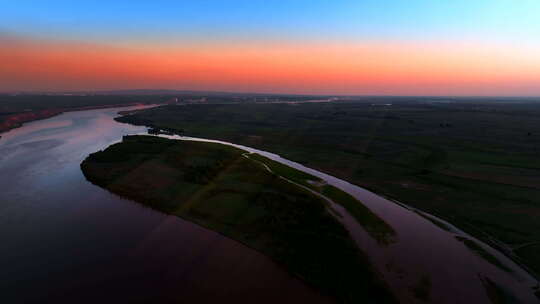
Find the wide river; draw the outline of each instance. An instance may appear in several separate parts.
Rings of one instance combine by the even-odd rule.
[[[168,216],[133,202],[122,199],[86,181],[80,170],[80,163],[89,154],[105,148],[125,135],[144,132],[146,128],[117,123],[113,119],[118,111],[132,108],[104,109],[65,113],[55,117],[26,124],[20,128],[1,134],[0,149],[0,303],[116,303],[139,302],[149,303],[192,302],[280,303],[331,302],[328,298],[323,297],[261,254],[223,236],[173,216]]]
[[[0,140],[0,270],[1,299],[6,303],[163,302],[181,301],[204,302],[210,301],[251,303],[330,302],[326,298],[290,275],[266,257],[234,241],[173,216],[168,216],[115,196],[85,180],[78,165],[87,155],[120,140],[123,135],[145,133],[147,128],[117,123],[113,119],[122,108],[72,112],[30,124],[3,134]],[[523,303],[538,303],[531,290],[538,282],[505,256],[476,240],[483,248],[497,258],[509,271],[498,268],[473,252],[456,239],[457,235],[475,239],[447,223],[451,231],[443,230],[413,210],[344,181],[282,158],[277,155],[246,147],[236,146],[251,152],[256,152],[316,176],[356,197],[395,229],[395,243],[382,245],[372,239],[354,219],[338,205],[332,206],[343,215],[341,219],[361,249],[366,252],[378,271],[404,303],[422,303],[414,294],[420,288],[429,290],[429,303],[491,303],[484,282],[493,282],[502,289],[508,298]],[[184,140],[208,140],[200,139],[172,137]]]
[[[402,303],[500,303],[540,303],[539,299],[534,296],[533,291],[540,287],[536,279],[506,256],[444,220],[420,211],[396,201],[392,201],[348,182],[281,157],[272,153],[224,141],[180,136],[158,135],[162,137],[179,140],[210,142],[228,145],[253,153],[257,153],[271,159],[315,176],[355,197],[383,220],[392,226],[396,233],[393,242],[382,244],[371,237],[366,231],[343,207],[335,203],[330,206],[341,216],[337,217],[349,231],[351,235],[361,249],[365,252]],[[501,266],[497,266],[470,249],[456,238],[460,237],[474,241]],[[429,290],[428,300],[423,296],[419,297],[415,291],[424,288]],[[488,289],[493,293],[498,288],[498,299],[490,298]]]

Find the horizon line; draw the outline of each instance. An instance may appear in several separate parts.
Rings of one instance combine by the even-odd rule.
[[[162,91],[162,93],[168,93],[173,95],[182,93],[187,94],[228,94],[251,95],[291,96],[338,97],[389,97],[398,98],[402,97],[417,98],[540,98],[540,95],[441,95],[402,94],[404,95],[388,94],[324,94],[302,93],[270,92],[227,91],[223,91],[179,89],[149,89],[116,89],[94,90],[27,90],[5,91],[0,91],[0,95],[62,95],[71,94],[75,95],[86,94],[107,95],[111,94],[126,95],[130,95],[130,91],[134,92],[138,91],[141,92]],[[161,93],[157,92],[146,95],[158,95]]]

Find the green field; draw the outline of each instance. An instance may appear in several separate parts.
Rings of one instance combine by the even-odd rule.
[[[161,211],[179,216],[239,241],[265,254],[284,266],[288,270],[325,294],[333,296],[342,302],[350,303],[371,302],[381,303],[394,302],[393,298],[382,281],[378,278],[364,254],[358,249],[343,226],[327,211],[324,201],[310,192],[290,183],[267,171],[256,161],[242,156],[243,152],[235,148],[219,144],[178,141],[146,136],[125,136],[122,142],[90,155],[80,166],[88,180],[117,194]]]
[[[295,169],[257,154],[251,154],[249,158],[256,160],[268,166],[271,170],[277,174],[320,193],[334,202],[344,207],[370,235],[381,245],[388,245],[396,241],[396,233],[391,226],[376,215],[355,198],[347,193],[333,186],[322,183],[321,179],[301,171]]]
[[[227,105],[203,104],[161,107],[118,119],[122,122],[168,128],[189,136],[224,140],[268,151],[367,188],[438,216],[488,242],[494,238],[504,245],[506,252],[530,243],[540,242],[540,121],[540,103],[531,99],[503,100],[476,99],[382,98],[365,98],[360,101],[308,104],[235,104]],[[540,273],[539,246],[528,246],[514,251],[515,257]]]

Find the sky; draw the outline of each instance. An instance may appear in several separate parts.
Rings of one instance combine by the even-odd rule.
[[[532,0],[289,0],[108,1],[81,1],[0,0],[0,91],[64,91],[130,89],[165,89],[342,95],[431,95],[476,96],[540,96],[540,1]]]

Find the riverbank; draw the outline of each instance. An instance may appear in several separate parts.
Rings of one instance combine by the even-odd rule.
[[[66,112],[81,111],[99,109],[115,108],[136,106],[144,104],[141,103],[131,103],[127,104],[116,104],[96,106],[89,106],[72,108],[50,109],[31,111],[9,114],[0,120],[0,134],[16,128],[20,127],[26,123],[38,120],[46,119]]]
[[[181,135],[222,140],[269,151],[368,189],[444,219],[484,241],[504,249],[534,272],[540,271],[540,220],[538,222],[540,189],[529,185],[540,185],[540,164],[536,156],[540,138],[535,134],[540,134],[540,103],[476,103],[464,100],[458,103],[396,102],[390,107],[375,107],[365,103],[346,102],[326,104],[272,105],[188,105],[180,107],[171,106],[142,112],[126,117],[117,118],[118,121],[170,130],[177,130]]]
[[[349,194],[334,186],[328,184],[323,180],[317,177],[285,165],[255,153],[249,157],[262,163],[274,172],[316,192],[328,198],[336,204],[343,206],[356,220],[366,231],[367,233],[381,245],[385,246],[395,242],[397,236],[393,228],[370,210],[361,202]]]
[[[325,203],[318,197],[269,173],[252,160],[242,156],[242,150],[218,144],[176,141],[146,136],[131,136],[103,151],[90,155],[81,165],[84,174],[91,181],[115,193],[167,213],[176,215],[228,236],[262,252],[286,267],[291,272],[326,294],[332,295],[343,302],[375,301],[381,303],[392,303],[393,299],[373,270],[366,258],[358,249],[344,228],[326,210]]]
[[[116,95],[84,94],[76,95],[24,94],[18,95],[0,94],[0,133],[19,127],[28,122],[49,118],[66,112],[119,107],[126,107],[144,104],[165,104],[174,102],[171,96],[159,95]]]
[[[8,131],[15,128],[21,127],[25,123],[37,120],[49,118],[63,113],[63,110],[54,109],[46,110],[34,111],[22,113],[10,114],[5,116],[0,123],[0,134]]]
[[[504,296],[519,299],[524,303],[537,303],[532,297],[538,282],[500,253],[454,227],[449,231],[434,224],[429,214],[421,215],[404,205],[397,204],[337,178],[284,159],[275,154],[243,146],[217,140],[161,135],[158,136],[183,141],[191,141],[226,145],[249,152],[248,158],[253,157],[269,171],[273,163],[266,160],[262,162],[257,154],[283,165],[279,171],[298,187],[303,187],[315,193],[308,185],[313,183],[313,177],[317,178],[314,187],[321,187],[325,183],[335,187],[355,198],[355,204],[361,202],[387,223],[391,223],[397,236],[392,243],[385,244],[380,242],[366,231],[368,227],[345,209],[346,205],[338,205],[325,197],[332,207],[330,210],[352,235],[359,248],[366,252],[393,291],[403,303],[415,303],[419,300],[435,303],[452,303],[472,300],[476,303],[490,303],[486,293],[490,289],[496,288],[502,292]],[[468,246],[461,241],[464,237],[469,245],[478,242],[478,246]],[[500,267],[499,261],[508,267]],[[430,255],[424,256],[427,251]]]
[[[146,128],[116,123],[113,119],[121,108],[70,112],[51,118],[33,122],[3,134],[0,144],[0,175],[2,211],[1,229],[2,249],[0,288],[5,303],[110,303],[175,303],[188,302],[265,303],[331,303],[332,298],[323,296],[312,287],[289,273],[281,266],[263,254],[229,238],[178,217],[166,214],[122,198],[88,182],[80,170],[80,163],[91,153],[104,149],[121,139],[123,135],[145,132]]]

